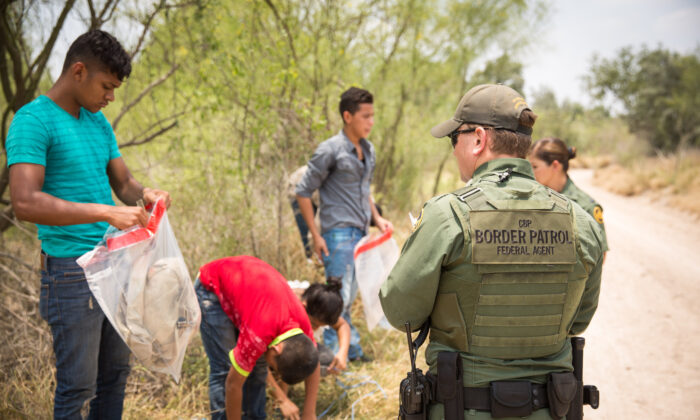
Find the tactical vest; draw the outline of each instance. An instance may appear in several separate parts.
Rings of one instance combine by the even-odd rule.
[[[431,340],[461,351],[479,356],[503,359],[517,359],[543,357],[561,351],[580,304],[588,273],[582,262],[583,251],[577,236],[572,204],[563,196],[549,189],[549,196],[541,189],[537,195],[546,199],[534,200],[529,196],[540,187],[535,183],[531,192],[514,191],[511,197],[520,195],[521,199],[502,200],[490,199],[481,188],[469,187],[458,191],[449,196],[451,210],[459,221],[464,235],[464,247],[458,259],[444,267],[436,300],[431,317]]]

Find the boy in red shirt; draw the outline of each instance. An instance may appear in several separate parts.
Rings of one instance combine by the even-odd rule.
[[[224,419],[265,419],[265,387],[268,367],[279,374],[285,383],[305,382],[306,395],[301,419],[316,419],[315,408],[320,375],[317,351],[310,322],[304,308],[281,274],[265,262],[251,256],[239,256],[216,260],[201,267],[195,286],[202,314],[200,330],[204,347],[210,361],[209,394],[213,420]]]

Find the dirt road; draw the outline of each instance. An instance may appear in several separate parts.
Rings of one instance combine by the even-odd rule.
[[[597,411],[586,407],[585,416],[590,419],[700,419],[700,220],[695,216],[677,211],[650,197],[621,197],[592,186],[592,172],[585,170],[570,171],[573,181],[604,206],[604,216],[610,251],[604,266],[601,294],[598,311],[585,334],[586,342],[584,367],[584,381],[598,386],[601,392],[601,406]]]

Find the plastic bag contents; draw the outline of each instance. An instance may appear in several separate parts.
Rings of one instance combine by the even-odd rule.
[[[169,223],[164,203],[160,199],[153,207],[147,227],[134,227],[121,232],[111,228],[105,235],[103,241],[91,251],[80,257],[78,263],[84,270],[90,289],[106,316],[139,361],[146,367],[154,371],[170,374],[178,382],[187,345],[191,337],[198,327],[201,319],[200,309],[190,277],[176,239]]]
[[[379,298],[379,291],[382,284],[387,278],[399,257],[399,250],[396,242],[392,237],[392,231],[388,230],[382,234],[374,236],[370,235],[363,237],[356,246],[354,251],[355,273],[362,300],[367,326],[370,331],[378,325],[386,329],[392,329],[384,315]]]

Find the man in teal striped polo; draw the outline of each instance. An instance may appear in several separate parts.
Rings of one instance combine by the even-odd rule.
[[[129,372],[129,350],[107,319],[90,292],[82,268],[76,264],[77,257],[90,250],[101,240],[109,225],[122,229],[147,223],[148,214],[135,204],[140,198],[149,203],[163,197],[169,206],[170,198],[167,192],[143,187],[131,174],[120,154],[112,127],[100,110],[114,100],[114,91],[131,72],[131,59],[113,35],[100,30],[93,30],[78,37],[68,50],[61,75],[48,92],[21,108],[14,117],[6,141],[12,205],[18,219],[37,223],[42,250],[42,273],[40,303],[40,314],[50,325],[56,359],[56,386],[53,416],[58,419],[81,418],[80,410],[87,399],[91,398],[89,418],[111,419],[121,418],[126,380]],[[116,206],[112,198],[112,190],[128,206]]]

